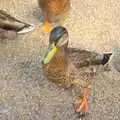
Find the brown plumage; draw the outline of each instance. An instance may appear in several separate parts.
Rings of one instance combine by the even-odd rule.
[[[53,82],[57,84],[55,85],[61,86],[65,88],[67,88],[71,85],[72,81],[71,77],[69,77],[69,71],[68,74],[66,74],[69,68],[67,68],[71,65],[68,66],[68,63],[69,65],[67,58],[68,60],[68,56],[65,55],[68,55],[61,50],[63,49],[59,50],[58,51],[56,55],[55,53],[55,55],[51,61],[50,64],[43,65],[44,67],[43,66],[45,73],[45,74],[49,80],[53,81]]]
[[[67,88],[71,86],[73,84],[77,84],[81,85],[84,89],[83,90],[83,97],[76,101],[74,105],[76,112],[80,112],[81,110],[86,111],[87,107],[87,90],[89,83],[89,79],[91,79],[93,77],[94,71],[88,70],[84,67],[91,65],[103,65],[107,63],[111,54],[100,54],[93,52],[82,50],[74,48],[68,48],[68,34],[66,29],[62,27],[56,27],[51,31],[49,41],[49,48],[45,57],[43,61],[43,67],[44,73],[46,77],[57,85],[62,87]],[[81,69],[82,68],[84,69]]]
[[[44,15],[44,31],[46,31],[46,32],[50,31],[50,27],[49,29],[50,25],[49,27],[49,22],[54,22],[59,21],[63,19],[64,19],[66,12],[69,10],[70,6],[70,0],[38,0],[39,7],[40,7]]]
[[[70,87],[71,84],[74,84],[74,80],[77,81],[77,78],[80,83],[80,81],[79,79],[84,80],[84,82],[87,82],[83,79],[89,79],[84,77],[86,76],[87,77],[89,76],[90,78],[92,74],[91,72],[93,71],[81,71],[82,69],[80,68],[86,67],[92,65],[98,65],[102,64],[102,61],[104,57],[103,54],[99,54],[92,52],[87,51],[74,48],[67,48],[67,51],[62,50],[62,49],[63,48],[59,49],[52,59],[49,64],[43,64],[44,68],[45,74],[49,80],[50,80],[56,83],[56,85],[61,86],[66,88]],[[109,55],[108,56],[109,58]]]

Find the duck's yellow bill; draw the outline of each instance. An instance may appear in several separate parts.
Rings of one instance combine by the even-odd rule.
[[[43,61],[44,64],[48,64],[51,60],[57,51],[57,47],[55,46],[53,46],[47,53],[45,56],[44,60]]]

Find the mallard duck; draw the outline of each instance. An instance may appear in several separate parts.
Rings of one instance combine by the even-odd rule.
[[[34,26],[21,21],[15,18],[10,15],[5,11],[4,10],[0,10],[0,37],[2,38],[6,38],[8,34],[9,34],[13,35],[10,33],[18,33],[19,34],[26,33],[34,29]]]
[[[87,110],[87,101],[88,89],[90,74],[86,72],[82,71],[80,71],[82,67],[88,66],[91,65],[103,65],[107,63],[111,55],[111,53],[109,53],[101,54],[84,50],[73,48],[68,47],[68,43],[69,39],[68,33],[66,29],[66,28],[59,26],[57,27],[55,27],[50,33],[49,42],[49,46],[47,51],[42,61],[43,69],[44,73],[47,78],[47,79],[52,81],[57,85],[61,87],[67,88],[71,86],[71,85],[80,84],[81,80],[85,81],[82,84],[83,88],[82,97],[81,97],[78,99],[76,99],[73,105],[76,112],[82,112]]]
[[[66,14],[70,7],[70,0],[38,0],[39,7],[40,7],[44,15],[44,17],[43,28],[44,32],[48,32],[52,29],[50,29],[50,24],[48,23],[62,20],[65,18]]]

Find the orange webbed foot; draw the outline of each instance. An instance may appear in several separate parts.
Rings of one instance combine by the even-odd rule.
[[[51,27],[48,21],[45,20],[43,24],[43,31],[47,33],[50,32],[51,28]]]
[[[75,100],[75,103],[74,101],[73,106],[75,110],[75,112],[79,113],[80,112],[84,112],[85,114],[88,108],[88,101],[87,100],[88,92],[87,88],[84,88],[83,91],[83,96]]]

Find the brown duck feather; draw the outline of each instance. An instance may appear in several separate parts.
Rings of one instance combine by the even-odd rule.
[[[45,76],[50,80],[57,84],[59,86],[65,87],[69,86],[69,84],[65,82],[67,82],[67,79],[66,78],[68,77],[66,73],[68,69],[68,62],[66,57],[67,57],[65,52],[62,51],[62,49],[58,51],[50,62],[49,64],[45,65],[43,63],[44,73],[45,71]],[[70,81],[68,78],[68,82]],[[71,85],[71,82],[70,83]]]
[[[67,11],[70,6],[70,1],[68,0],[38,0],[39,5],[44,14],[46,20],[50,21],[54,21],[59,20],[62,15]]]

